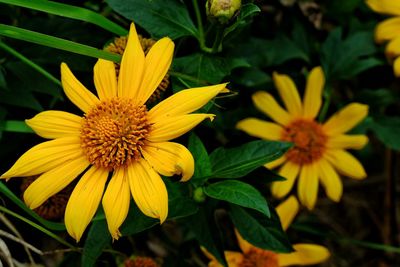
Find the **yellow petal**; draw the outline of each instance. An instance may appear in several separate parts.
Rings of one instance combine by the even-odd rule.
[[[113,239],[118,239],[121,235],[119,228],[124,221],[128,213],[130,201],[130,196],[128,179],[128,175],[126,170],[122,167],[115,170],[113,176],[108,184],[102,200],[102,204],[106,218],[109,231]]]
[[[167,119],[159,120],[149,121],[153,124],[148,140],[152,142],[162,142],[174,139],[184,134],[189,131],[204,120],[204,119],[209,118],[211,121],[215,115],[209,114],[189,114],[187,115],[174,116]]]
[[[327,146],[328,148],[341,149],[361,149],[368,143],[368,139],[366,135],[350,135],[343,134],[339,135],[336,135],[329,138],[328,137]]]
[[[321,159],[320,159],[318,163],[319,177],[322,184],[328,197],[332,200],[336,202],[339,202],[341,198],[343,191],[343,187],[342,182],[336,171],[334,169],[329,162],[328,162],[323,158]]]
[[[400,47],[399,49],[400,43],[400,32],[399,35],[395,38],[393,39],[386,45],[385,52],[386,55],[390,61],[394,58],[399,56],[400,54]]]
[[[258,91],[252,95],[252,98],[255,105],[259,110],[268,116],[273,120],[278,123],[282,125],[288,125],[291,120],[292,119],[288,112],[283,109],[276,101],[271,94],[262,91]]]
[[[297,214],[299,210],[299,204],[295,196],[290,196],[289,198],[280,204],[279,205],[276,209],[280,219],[283,230],[287,230]]]
[[[277,198],[281,198],[287,195],[291,190],[293,186],[295,180],[299,173],[300,169],[300,165],[290,162],[292,161],[287,161],[281,168],[279,171],[279,175],[287,179],[284,181],[280,181],[274,182],[273,181],[271,190],[274,197]]]
[[[8,171],[1,176],[1,178],[8,178],[20,176],[31,176],[43,173],[51,170],[65,163],[65,162],[83,156],[79,137],[66,137],[44,142],[35,146],[23,154]]]
[[[280,125],[255,118],[248,118],[243,120],[242,120],[237,123],[236,128],[243,131],[252,136],[268,140],[280,140],[282,136],[282,133],[284,130]]]
[[[394,61],[393,66],[394,74],[396,77],[400,77],[400,57],[397,57]]]
[[[286,157],[285,156],[281,156],[281,157],[277,159],[265,164],[264,167],[265,167],[269,169],[273,169],[279,166],[285,162],[286,161]]]
[[[147,216],[159,219],[161,224],[166,220],[168,213],[168,195],[166,187],[160,176],[144,159],[131,164],[128,168],[128,173],[130,189],[135,202],[141,211]]]
[[[323,71],[321,67],[314,67],[311,71],[308,77],[304,97],[304,106],[303,115],[305,118],[314,119],[318,113],[320,109],[322,102],[322,93],[325,83],[325,79]]]
[[[216,85],[189,89],[183,90],[169,97],[158,104],[153,108],[149,111],[148,116],[151,121],[154,118],[167,118],[173,116],[180,115],[184,115],[192,112],[197,110],[206,104],[220,92],[225,92],[226,88],[226,84],[220,84]]]
[[[375,29],[375,39],[377,43],[382,43],[393,39],[399,36],[400,32],[400,17],[393,17],[395,18],[390,18],[383,21],[378,24]]]
[[[394,0],[367,0],[366,2],[369,7],[376,12],[381,13],[392,15],[400,15],[400,4],[398,1]]]
[[[224,253],[226,261],[227,261],[229,267],[238,267],[242,266],[242,263],[244,259],[244,255],[242,253],[238,252],[229,251],[225,251]],[[222,266],[220,265],[212,265],[215,266]]]
[[[36,208],[49,198],[63,189],[90,165],[86,158],[82,156],[82,157],[69,161],[43,174],[32,183],[27,189],[24,193],[24,199],[26,204],[32,209]]]
[[[357,103],[351,103],[346,106],[337,112],[323,125],[323,129],[326,134],[330,136],[336,135],[344,133],[348,131],[354,127],[359,123],[367,116],[368,112],[368,106],[363,104]]]
[[[127,44],[122,58],[119,72],[118,83],[118,96],[136,99],[135,98],[139,90],[140,84],[141,84],[144,70],[145,58],[144,53],[139,40],[134,23],[131,23]]]
[[[325,158],[337,169],[339,173],[354,179],[361,179],[366,178],[367,175],[361,163],[352,155],[346,151],[340,149],[336,150],[331,149],[325,152]]]
[[[71,101],[73,103],[85,113],[89,112],[91,108],[100,103],[99,99],[79,82],[65,63],[61,63],[61,80],[64,91],[67,96]]]
[[[302,106],[300,97],[298,92],[296,86],[293,81],[289,76],[282,74],[281,74],[274,72],[273,75],[274,84],[275,84],[288,112],[293,116],[301,116],[303,112],[302,111]]]
[[[94,70],[94,81],[98,96],[102,100],[110,99],[117,96],[117,80],[115,66],[113,62],[103,59],[99,59],[95,65]]]
[[[254,246],[247,241],[242,237],[237,229],[235,229],[235,233],[238,243],[239,246],[243,253],[246,253],[251,250],[250,249],[254,247]]]
[[[298,183],[298,193],[299,201],[311,211],[315,206],[318,194],[318,170],[317,166],[318,162],[302,166]]]
[[[162,142],[160,143],[148,143],[142,151],[142,155],[153,168],[159,173],[165,176],[171,176],[177,174],[182,176],[181,181],[186,181],[190,179],[193,175],[194,171],[194,160],[192,155],[188,149],[182,145],[177,143],[169,142]]]
[[[34,130],[40,137],[52,139],[70,136],[79,136],[81,128],[82,117],[66,112],[60,111],[51,111],[44,111],[38,114],[34,117],[32,119],[26,120],[26,124]]]
[[[68,233],[79,243],[80,238],[96,212],[100,202],[108,175],[108,170],[101,168],[97,168],[93,166],[82,176],[73,191],[68,201],[65,212],[65,223]]]
[[[324,247],[319,245],[309,244],[296,244],[292,246],[294,247],[295,252],[290,253],[286,254],[278,254],[279,266],[284,267],[282,266],[303,265],[312,265],[321,263],[327,260],[330,256],[328,249]]]
[[[140,88],[137,93],[136,98],[139,102],[139,104],[144,104],[157,88],[164,77],[168,71],[171,64],[174,48],[174,44],[170,38],[166,37],[156,42],[151,48],[147,54],[145,59],[143,76]]]

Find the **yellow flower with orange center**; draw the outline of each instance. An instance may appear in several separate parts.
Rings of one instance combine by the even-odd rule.
[[[257,92],[252,96],[254,104],[257,108],[277,123],[273,123],[254,118],[247,118],[237,123],[237,128],[244,131],[250,135],[268,140],[288,141],[293,143],[293,147],[280,158],[265,165],[268,168],[274,168],[282,165],[278,173],[288,180],[281,182],[273,182],[272,187],[272,194],[279,199],[286,196],[291,190],[297,177],[299,176],[297,191],[300,202],[309,209],[313,209],[317,200],[319,179],[325,189],[327,196],[334,201],[339,201],[342,194],[342,183],[337,173],[339,173],[354,179],[362,179],[366,177],[365,170],[359,161],[344,149],[360,149],[369,141],[365,135],[349,135],[345,134],[367,116],[369,106],[358,103],[350,103],[324,123],[320,123],[315,120],[322,104],[322,92],[325,81],[324,75],[321,67],[316,67],[309,74],[303,100],[301,100],[295,84],[289,76],[276,73],[273,74],[274,83],[285,105],[287,111],[280,106],[271,94],[261,91]]]
[[[237,230],[235,231],[239,246],[242,252],[226,251],[224,253],[229,267],[279,267],[297,265],[312,265],[321,263],[327,260],[330,256],[328,249],[320,245],[301,243],[292,245],[295,251],[287,254],[279,253],[255,247],[244,239]],[[280,218],[283,229],[286,230],[294,219],[299,209],[299,204],[297,200],[293,195],[277,207],[276,210]],[[218,262],[214,256],[204,249],[202,250],[210,260],[208,267],[222,267],[222,265]]]
[[[40,175],[27,189],[24,194],[24,200],[30,208],[35,209],[78,177],[79,181],[72,192],[65,211],[65,223],[68,233],[78,241],[93,217],[101,200],[110,233],[115,240],[120,236],[119,228],[127,216],[131,195],[139,208],[146,216],[159,219],[161,223],[168,217],[168,194],[160,174],[165,176],[182,175],[182,182],[190,179],[194,171],[194,161],[190,152],[183,145],[169,141],[186,133],[206,118],[213,119],[213,114],[188,114],[197,110],[222,91],[227,91],[224,84],[183,90],[161,102],[149,110],[145,103],[157,87],[169,69],[173,57],[174,43],[168,38],[163,38],[157,42],[145,56],[139,41],[134,24],[131,24],[127,46],[122,57],[118,80],[113,62],[99,59],[94,68],[94,81],[98,97],[83,86],[75,77],[65,63],[61,63],[61,78],[64,91],[67,96],[85,115],[79,116],[61,111],[44,111],[26,122],[38,135],[53,140],[42,143],[25,152],[1,178],[22,177]]]
[[[383,21],[379,23],[375,29],[375,38],[376,42],[380,44],[388,42],[385,51],[387,57],[393,64],[394,72],[395,76],[400,77],[400,11],[400,1],[396,0],[366,0],[367,5],[374,11],[380,13],[394,16]]]

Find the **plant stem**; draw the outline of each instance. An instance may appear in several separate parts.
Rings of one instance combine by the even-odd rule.
[[[222,48],[222,42],[224,33],[224,29],[225,29],[222,25],[218,25],[217,28],[216,35],[213,46],[212,47],[212,53],[214,53],[221,52]]]
[[[201,50],[205,52],[210,53],[212,52],[212,49],[206,46],[205,41],[205,37],[201,14],[197,0],[192,0],[193,5],[196,17],[198,29],[198,39]]]
[[[318,117],[318,120],[319,122],[323,122],[325,119],[331,102],[332,92],[332,91],[331,87],[327,86],[326,86],[325,90],[326,93],[323,106],[322,107],[320,113]]]
[[[168,73],[173,77],[181,78],[186,80],[195,82],[201,84],[205,85],[209,85],[209,83],[207,81],[198,79],[198,78],[182,73],[173,71],[169,71]]]

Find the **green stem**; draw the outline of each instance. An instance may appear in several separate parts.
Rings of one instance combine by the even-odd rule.
[[[1,211],[10,215],[16,218],[21,220],[35,228],[41,231],[47,235],[58,241],[60,243],[72,249],[78,249],[61,238],[53,233],[49,231],[43,227],[13,212],[2,206],[0,206],[0,211]]]
[[[325,96],[324,103],[319,114],[318,119],[319,122],[323,122],[325,119],[331,102],[332,92],[331,87],[326,86],[325,91],[326,92]]]
[[[59,86],[61,86],[61,82],[51,74],[41,67],[12,48],[4,43],[5,42],[0,41],[0,48],[14,56],[19,59],[24,63],[26,64],[35,70],[40,73],[48,79],[54,83]]]
[[[205,37],[204,30],[202,22],[202,18],[198,3],[198,1],[196,0],[192,0],[193,5],[196,17],[198,29],[199,34],[198,35],[198,39],[201,50],[205,52],[210,53],[212,52],[212,49],[206,46],[205,41]]]
[[[173,77],[181,78],[186,80],[195,82],[199,84],[208,85],[210,84],[207,81],[198,79],[198,78],[182,73],[173,71],[169,71],[168,73]]]
[[[222,44],[224,33],[224,29],[225,29],[222,25],[218,25],[217,28],[216,35],[213,46],[212,47],[212,53],[222,52]]]

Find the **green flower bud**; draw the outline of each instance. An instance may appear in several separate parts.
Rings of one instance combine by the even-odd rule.
[[[206,196],[204,192],[202,187],[198,187],[194,190],[193,194],[193,198],[196,202],[201,203],[205,201],[206,200]]]
[[[241,7],[241,0],[208,0],[206,3],[206,12],[208,17],[212,19],[217,19],[221,24],[225,24],[229,22],[229,21]]]

